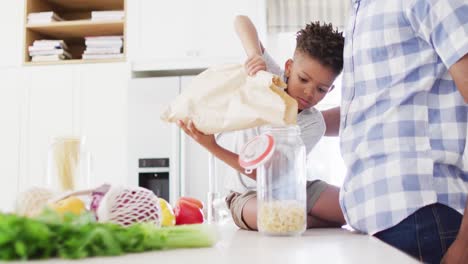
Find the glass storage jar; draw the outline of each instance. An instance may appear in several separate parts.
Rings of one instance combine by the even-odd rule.
[[[307,222],[306,203],[306,152],[304,144],[300,136],[300,130],[298,126],[288,126],[282,127],[266,126],[261,128],[262,134],[251,140],[244,146],[240,154],[239,160],[242,167],[246,168],[247,173],[256,168],[257,190],[257,223],[259,232],[268,235],[300,235],[305,231]]]
[[[91,160],[90,153],[87,151],[84,137],[54,137],[48,151],[47,180],[48,186],[53,190],[62,192],[71,191],[75,191],[79,189],[86,189],[90,187],[90,168]]]

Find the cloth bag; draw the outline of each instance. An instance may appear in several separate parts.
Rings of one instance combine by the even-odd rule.
[[[277,125],[283,125],[296,124],[298,107],[297,102],[284,91],[286,85],[277,75],[264,71],[260,71],[254,76],[248,76],[242,64],[230,64],[210,68],[201,73],[193,79],[188,88],[181,93],[161,114],[161,119],[168,122],[175,122],[180,119],[185,123],[191,119],[197,129],[206,134],[213,134],[222,132],[240,130],[268,124]]]

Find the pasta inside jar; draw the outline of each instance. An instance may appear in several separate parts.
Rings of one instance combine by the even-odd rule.
[[[306,229],[306,211],[303,204],[295,200],[283,200],[279,201],[259,202],[258,219],[258,225],[259,231],[269,234],[276,235],[283,235],[300,234]]]

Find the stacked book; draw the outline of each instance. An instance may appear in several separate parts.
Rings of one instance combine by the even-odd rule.
[[[28,24],[32,24],[47,23],[58,21],[63,21],[63,19],[54,12],[53,11],[49,11],[47,12],[43,12],[29,13],[27,17],[28,21]]]
[[[86,49],[85,50],[82,57],[84,59],[106,59],[119,58],[123,58],[122,48],[123,46],[123,40],[122,36],[95,36],[91,37],[86,37],[85,40]]]
[[[94,21],[116,20],[120,20],[124,19],[125,14],[123,10],[117,10],[113,11],[92,11],[91,14],[91,20]]]
[[[68,47],[63,40],[50,40],[45,39],[41,40],[35,40],[32,45],[28,47],[29,55],[33,58],[31,59],[33,62],[50,61],[58,61],[72,58],[71,54],[68,51]]]

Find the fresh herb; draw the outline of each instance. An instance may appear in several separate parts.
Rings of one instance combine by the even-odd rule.
[[[26,218],[11,214],[0,214],[0,260],[16,260],[41,259],[55,257],[70,259],[76,259],[94,256],[112,256],[144,251],[173,248],[198,247],[210,247],[216,242],[216,232],[212,226],[201,224],[166,227],[160,228],[151,223],[137,223],[125,228],[118,225],[109,223],[96,223],[92,214],[85,214],[78,216],[72,214],[58,215],[49,211],[43,214],[37,219]]]

